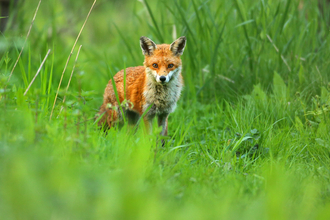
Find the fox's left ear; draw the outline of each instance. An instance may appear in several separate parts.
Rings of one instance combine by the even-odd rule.
[[[181,37],[176,40],[170,45],[170,49],[173,53],[175,56],[179,56],[182,55],[186,44],[186,38],[187,37],[183,36]]]

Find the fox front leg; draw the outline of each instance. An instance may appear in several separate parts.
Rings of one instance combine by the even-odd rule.
[[[160,134],[163,136],[167,136],[168,119],[168,114],[165,115],[165,114],[161,115],[158,115],[158,126],[161,126],[162,128],[162,130]]]
[[[167,136],[168,124],[168,114],[161,114],[163,115],[158,115],[158,126],[161,126],[162,127],[162,131],[161,131],[160,135],[165,136]],[[165,140],[162,140],[162,146],[164,146],[165,142]]]

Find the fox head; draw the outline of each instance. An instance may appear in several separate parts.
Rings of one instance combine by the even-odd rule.
[[[180,74],[182,66],[182,63],[180,57],[183,53],[186,43],[186,37],[183,36],[174,41],[171,45],[167,44],[156,45],[153,41],[148,38],[144,36],[140,38],[140,43],[142,51],[145,56],[144,66],[145,66],[147,74],[151,76],[156,82],[161,83],[168,83],[172,79]]]

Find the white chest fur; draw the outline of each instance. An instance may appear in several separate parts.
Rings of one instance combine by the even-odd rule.
[[[161,83],[156,81],[156,79],[155,72],[147,70],[147,83],[143,94],[147,103],[143,107],[143,112],[153,103],[153,107],[149,110],[148,115],[152,116],[162,114],[168,114],[174,111],[176,107],[176,103],[180,96],[182,88],[182,83],[179,76],[182,68],[178,68],[171,73],[171,77],[168,83]]]

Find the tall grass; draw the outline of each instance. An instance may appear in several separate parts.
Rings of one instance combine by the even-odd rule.
[[[328,219],[330,215],[329,115],[330,109],[329,64],[329,9],[320,9],[317,1],[282,0],[278,1],[220,1],[184,0],[128,1],[98,1],[89,18],[78,42],[82,46],[77,61],[70,60],[55,104],[53,120],[48,120],[67,58],[92,3],[88,1],[42,1],[27,43],[10,80],[8,78],[21,49],[37,4],[20,3],[16,20],[0,39],[0,212],[3,219],[112,219],[116,218],[159,219]],[[187,36],[187,46],[182,57],[185,86],[176,110],[169,118],[169,133],[164,148],[158,144],[160,128],[154,123],[152,134],[146,134],[142,124],[134,128],[126,123],[120,128],[115,126],[106,135],[98,129],[93,119],[101,103],[104,88],[116,72],[128,66],[142,65],[143,57],[139,44],[139,36],[148,36],[157,43],[170,43],[181,35]],[[24,93],[49,49],[52,51],[26,95]],[[71,80],[67,92],[65,85]],[[73,52],[74,57],[78,52],[77,47]]]

